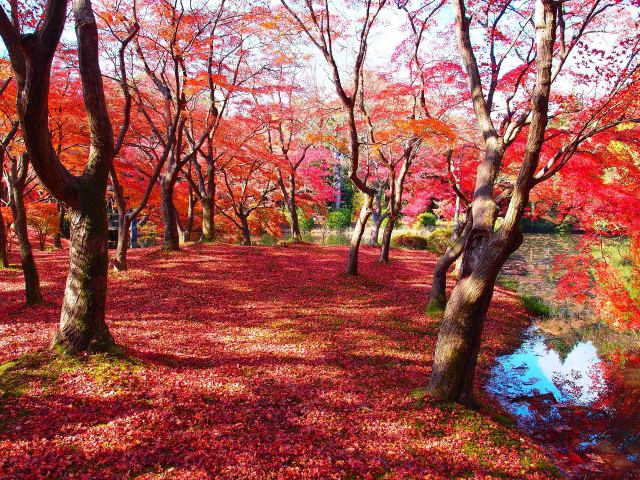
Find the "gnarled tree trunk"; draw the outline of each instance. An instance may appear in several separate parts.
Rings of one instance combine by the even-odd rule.
[[[0,17],[0,34],[7,48],[18,85],[17,106],[25,147],[42,184],[60,201],[69,206],[71,213],[70,269],[64,296],[59,329],[51,346],[69,353],[110,349],[114,342],[104,321],[105,315],[107,266],[107,223],[105,199],[107,178],[114,154],[113,133],[106,105],[98,52],[98,32],[90,0],[74,0],[73,5],[77,43],[78,64],[91,145],[89,156],[84,170],[80,176],[73,176],[61,162],[52,145],[48,125],[48,99],[52,61],[65,25],[67,1],[63,0],[50,0],[44,9],[36,34],[23,37],[19,25],[12,23],[2,7]]]
[[[535,17],[537,55],[536,64],[536,81],[531,100],[531,118],[523,160],[503,224],[497,231],[493,231],[496,215],[496,204],[493,197],[493,189],[504,152],[504,143],[493,128],[486,102],[481,95],[475,95],[475,91],[481,92],[478,68],[472,50],[468,25],[462,0],[456,0],[454,4],[459,45],[470,79],[477,115],[483,122],[486,146],[485,158],[477,170],[475,195],[472,211],[473,226],[465,243],[460,278],[447,304],[437,342],[429,390],[431,394],[441,399],[468,403],[472,401],[473,380],[484,320],[491,300],[497,275],[510,254],[519,248],[522,241],[520,222],[528,202],[548,120],[548,101],[550,93],[552,58],[555,39],[557,4],[549,0],[536,0]]]
[[[103,196],[96,195],[93,186],[85,186],[80,191],[82,209],[73,209],[69,211],[71,231],[69,255],[70,267],[63,300],[60,326],[53,340],[53,346],[69,353],[109,351],[115,345],[105,321],[105,309],[107,286],[108,263],[107,242],[108,237],[107,214]],[[106,189],[106,176],[104,188]]]
[[[251,233],[248,222],[248,219],[246,215],[240,215],[239,218],[241,222],[243,239],[242,240],[242,245],[245,246],[249,246],[252,244],[251,239]]]
[[[447,303],[441,327],[439,332],[430,384],[430,394],[444,400],[471,404],[472,398],[474,376],[483,325],[492,297],[496,278],[502,266],[510,254],[518,248],[521,242],[521,237],[512,236],[505,238],[501,236],[491,237],[483,235],[475,240],[472,234],[466,244],[465,253],[467,260],[463,260],[463,267],[461,278]],[[469,257],[473,258],[473,264],[469,263]]]

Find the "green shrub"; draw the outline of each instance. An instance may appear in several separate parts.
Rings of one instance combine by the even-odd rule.
[[[315,223],[312,215],[307,216],[302,209],[299,208],[297,209],[299,226],[302,232],[309,232],[315,227]]]
[[[546,303],[543,299],[537,296],[527,293],[521,295],[520,299],[525,309],[531,314],[535,316],[542,317],[549,317],[552,315],[553,311],[550,305]]]
[[[419,227],[424,228],[432,228],[436,226],[437,216],[432,212],[428,211],[422,213],[417,216],[417,223]]]
[[[556,233],[563,235],[569,235],[574,230],[576,221],[574,217],[567,215],[560,224],[556,226]]]
[[[426,249],[439,255],[442,255],[448,248],[453,231],[453,227],[444,227],[435,229],[427,238],[427,245]]]
[[[332,229],[343,229],[349,227],[351,223],[351,210],[347,208],[341,208],[330,212],[327,214],[326,223],[327,228]]]
[[[393,245],[397,247],[410,249],[415,250],[423,250],[427,249],[428,241],[426,237],[419,235],[409,233],[405,233],[396,236],[392,238]]]

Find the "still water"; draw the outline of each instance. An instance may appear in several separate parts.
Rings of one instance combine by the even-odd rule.
[[[498,357],[485,388],[513,417],[519,428],[540,441],[559,462],[564,472],[571,478],[615,479],[640,478],[640,341],[633,332],[615,332],[599,321],[589,309],[566,300],[555,300],[555,281],[552,272],[554,255],[570,252],[577,242],[576,238],[547,235],[527,235],[524,243],[505,270],[509,277],[517,279],[519,293],[535,293],[551,303],[558,315],[545,319],[533,319],[520,344],[512,353]]]

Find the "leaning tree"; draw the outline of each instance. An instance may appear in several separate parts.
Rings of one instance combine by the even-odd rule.
[[[503,264],[522,242],[520,223],[528,207],[531,190],[538,184],[550,178],[569,162],[574,153],[600,133],[637,120],[637,106],[628,101],[620,102],[618,97],[636,84],[638,64],[638,41],[630,32],[637,32],[637,25],[623,25],[630,7],[623,2],[614,4],[596,0],[574,4],[549,0],[539,0],[515,9],[511,2],[496,3],[472,16],[468,15],[465,0],[454,0],[454,9],[458,47],[468,78],[477,124],[484,142],[484,158],[477,167],[474,194],[469,212],[469,228],[464,241],[460,277],[447,303],[437,343],[429,391],[436,397],[453,401],[470,402],[483,324],[492,298],[496,278]],[[562,92],[552,97],[552,85],[562,72],[574,74],[585,88],[572,97],[573,102],[558,100]],[[543,152],[547,128],[550,124],[558,128],[571,130],[564,144],[553,155]],[[609,26],[609,64],[591,69],[591,62],[601,63],[601,49],[592,47],[605,24]],[[472,19],[486,27],[488,53],[483,57],[471,34]],[[526,136],[525,147],[515,163],[504,162],[508,149],[521,134]],[[497,227],[498,203],[508,199],[501,226]],[[512,71],[504,71],[515,56],[521,62]],[[573,52],[580,62],[570,60]],[[565,78],[565,84],[571,84],[571,78]]]

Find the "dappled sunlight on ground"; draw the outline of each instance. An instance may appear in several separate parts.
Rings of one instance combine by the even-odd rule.
[[[36,478],[44,476],[72,478],[388,478],[550,478],[553,468],[531,441],[477,413],[456,406],[435,404],[423,391],[429,377],[439,321],[424,314],[434,256],[428,253],[393,250],[390,265],[378,265],[376,249],[362,248],[360,278],[344,276],[347,249],[311,246],[253,247],[191,245],[172,254],[147,249],[131,251],[129,272],[110,275],[107,321],[117,341],[124,349],[128,359],[96,358],[74,362],[52,359],[36,350],[46,347],[57,324],[66,266],[62,252],[38,256],[47,304],[29,308],[22,306],[19,271],[0,271],[2,302],[0,306],[0,360],[5,361],[29,354],[3,369],[0,375],[20,377],[5,396],[0,414],[0,478]],[[498,289],[487,326],[485,347],[480,356],[480,376],[486,375],[491,362],[526,322],[518,304]]]

